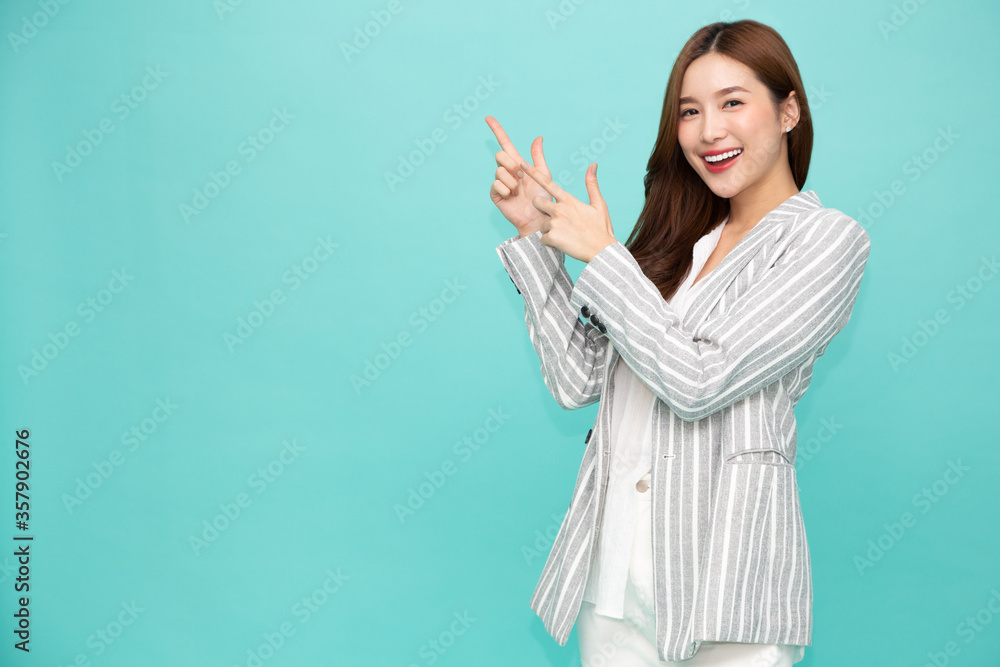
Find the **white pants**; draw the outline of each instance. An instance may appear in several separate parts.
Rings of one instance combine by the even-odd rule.
[[[789,667],[802,659],[801,649],[795,646],[725,642],[702,642],[694,656],[690,660],[676,661],[660,661],[656,645],[655,620],[653,594],[652,532],[650,474],[646,473],[644,490],[636,489],[637,520],[624,603],[624,619],[617,619],[598,614],[593,603],[583,601],[577,621],[577,629],[582,667],[651,667],[655,666],[702,667]]]

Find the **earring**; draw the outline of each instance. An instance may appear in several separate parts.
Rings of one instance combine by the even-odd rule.
[[[790,132],[791,128],[790,126],[786,126],[785,131],[787,132],[785,133]]]

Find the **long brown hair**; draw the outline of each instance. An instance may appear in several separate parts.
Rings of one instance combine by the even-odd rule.
[[[801,189],[806,179],[811,155],[813,132],[810,112],[797,65],[786,43],[773,28],[753,20],[741,20],[734,22],[717,22],[699,29],[686,43],[675,61],[667,84],[658,136],[648,162],[645,178],[645,203],[638,220],[625,244],[645,274],[657,287],[666,300],[672,296],[692,265],[692,250],[697,240],[710,231],[729,214],[729,200],[715,195],[687,161],[678,143],[679,98],[682,79],[692,61],[708,53],[717,53],[731,58],[747,66],[768,89],[772,100],[776,106],[795,90],[800,116],[795,128],[787,134],[789,163],[796,186]]]

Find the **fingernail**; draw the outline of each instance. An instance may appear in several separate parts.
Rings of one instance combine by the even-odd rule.
[[[517,175],[519,178],[524,176],[524,174],[522,170],[518,170],[517,173]]]

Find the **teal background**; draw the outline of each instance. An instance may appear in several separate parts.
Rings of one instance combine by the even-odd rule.
[[[527,604],[570,496],[596,406],[563,412],[546,391],[524,326],[523,307],[494,250],[513,230],[488,199],[498,146],[483,117],[495,115],[523,154],[540,134],[557,183],[584,198],[583,172],[595,159],[618,238],[625,240],[641,208],[643,171],[656,134],[668,71],[686,38],[710,21],[752,17],[778,29],[798,60],[814,115],[816,140],[806,189],[862,222],[872,238],[871,256],[851,323],[831,344],[799,406],[799,479],[812,558],[816,622],[803,667],[855,665],[1000,665],[1000,606],[997,387],[1000,280],[976,277],[1000,247],[994,206],[999,6],[987,1],[817,3],[714,0],[706,3],[439,2],[347,3],[245,1],[220,14],[213,2],[73,2],[9,0],[0,8],[0,195],[2,488],[2,665],[254,665],[251,654],[286,632],[262,665],[580,665],[575,630],[565,648],[553,641]],[[31,432],[31,653],[14,651],[14,433]],[[67,174],[52,168],[104,120],[114,128]],[[283,301],[238,345],[225,338],[277,289]],[[240,168],[196,216],[180,212],[230,162]],[[373,12],[392,17],[365,48],[346,57],[342,50]],[[435,135],[434,151],[395,185],[385,176]],[[396,514],[415,488],[440,483],[411,515]],[[395,354],[368,385],[351,383],[386,349]],[[614,139],[581,156],[610,120],[626,127]],[[20,372],[47,343],[52,357],[35,376]],[[225,527],[198,549],[207,521]],[[266,133],[276,109],[287,116],[280,132]],[[311,264],[319,238],[337,247]],[[250,158],[248,136],[272,140]],[[79,304],[104,297],[93,318]],[[68,322],[80,327],[56,352]],[[121,100],[140,87],[125,118]],[[145,426],[145,441],[122,436]],[[584,265],[567,258],[574,279]]]

